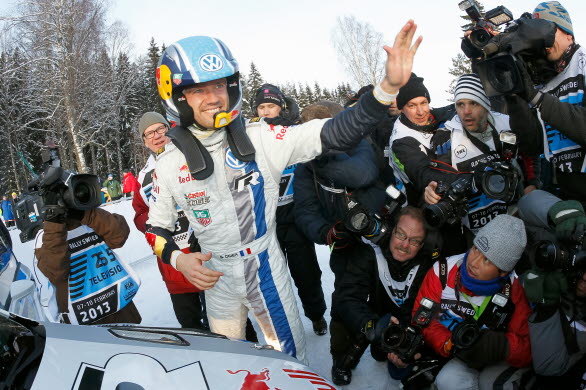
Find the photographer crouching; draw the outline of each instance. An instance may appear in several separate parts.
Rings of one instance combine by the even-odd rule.
[[[32,192],[24,196],[22,205],[33,204],[42,211],[38,218],[43,221],[43,230],[36,236],[35,265],[41,272],[36,274],[45,316],[51,321],[84,325],[114,323],[141,323],[141,317],[132,300],[139,288],[140,280],[130,267],[111,250],[123,246],[129,234],[129,228],[124,216],[110,213],[98,207],[101,202],[97,177],[93,175],[77,175],[61,168],[56,147],[51,147],[48,153],[43,151],[44,172],[29,185]],[[27,218],[34,213],[23,213]]]
[[[513,270],[525,249],[526,241],[525,227],[520,219],[504,214],[495,217],[479,231],[473,241],[474,246],[466,253],[439,260],[426,275],[415,301],[413,314],[417,313],[422,298],[441,303],[440,315],[422,330],[424,340],[440,355],[450,359],[437,375],[435,383],[438,389],[477,389],[492,388],[498,378],[501,388],[517,388],[531,361],[528,320],[531,311],[522,286]]]
[[[408,376],[412,370],[414,360],[419,358],[416,345],[404,362],[397,353],[387,353],[381,346],[382,333],[391,323],[409,326],[414,299],[421,282],[433,263],[431,256],[425,254],[422,249],[426,236],[425,222],[422,211],[409,205],[398,211],[392,231],[376,245],[365,241],[347,248],[347,256],[351,258],[332,299],[332,331],[331,349],[334,360],[334,369],[349,371],[357,365],[362,354],[369,344],[372,356],[379,361],[388,360],[388,370],[393,379],[400,380]]]
[[[530,318],[529,327],[535,374],[545,376],[538,381],[544,389],[555,386],[563,381],[567,389],[580,389],[585,387],[586,360],[584,356],[586,348],[586,255],[584,237],[586,218],[582,204],[573,200],[564,201],[544,191],[534,191],[519,200],[519,215],[525,221],[529,238],[533,245],[531,253],[535,265],[522,276],[528,300],[534,304],[534,313]]]

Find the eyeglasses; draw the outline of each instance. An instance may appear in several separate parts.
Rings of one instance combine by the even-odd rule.
[[[414,247],[421,247],[423,244],[423,240],[416,239],[412,238],[410,238],[406,235],[404,233],[400,232],[395,228],[393,232],[393,234],[398,240],[402,241],[409,240],[409,244]]]
[[[167,131],[167,126],[163,125],[162,125],[152,130],[144,133],[143,136],[146,139],[152,139],[155,135],[155,133],[161,134],[165,134]]]

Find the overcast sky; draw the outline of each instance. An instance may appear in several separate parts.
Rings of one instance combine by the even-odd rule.
[[[411,17],[419,25],[418,34],[423,35],[423,41],[415,60],[414,71],[424,78],[432,99],[432,106],[441,106],[447,102],[447,89],[452,77],[448,73],[452,58],[459,52],[462,20],[457,0],[299,0],[293,1],[241,0],[208,1],[194,0],[111,0],[112,4],[110,15],[111,21],[120,20],[128,27],[136,56],[144,54],[152,36],[159,45],[170,43],[191,35],[209,35],[222,39],[235,55],[243,72],[248,74],[251,61],[256,64],[265,80],[272,83],[301,82],[312,84],[316,81],[328,88],[334,87],[348,78],[339,62],[331,41],[332,32],[338,16],[353,15],[360,20],[368,22],[384,36],[387,44],[391,44],[400,27]],[[584,0],[563,0],[562,4],[567,8],[572,18],[577,42],[586,44],[586,6]],[[503,4],[518,18],[525,11],[532,12],[539,0],[510,0],[506,2],[484,0],[485,11]]]

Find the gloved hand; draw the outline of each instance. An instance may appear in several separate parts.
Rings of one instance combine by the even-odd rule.
[[[201,252],[201,247],[195,235],[194,231],[192,231],[190,236],[188,240],[189,248],[190,252],[192,253]]]
[[[362,332],[364,335],[368,340],[368,341],[372,343],[375,339],[376,335],[376,327],[377,321],[374,319],[369,319],[364,325],[362,329]]]
[[[575,232],[578,231],[583,234],[586,224],[586,216],[582,205],[579,201],[573,200],[556,202],[549,210],[548,214],[555,227],[558,238],[562,240],[572,240]]]
[[[506,359],[509,353],[509,343],[504,332],[488,330],[482,333],[475,344],[465,350],[459,350],[454,354],[471,368],[477,369],[481,369],[489,365],[495,364]]]
[[[62,197],[62,193],[61,189],[57,187],[46,189],[42,197],[43,199],[44,207],[43,205],[44,220],[49,222],[65,224],[66,220],[67,214],[67,209],[65,205]]]
[[[357,240],[355,234],[347,230],[342,222],[338,221],[329,230],[326,235],[326,239],[327,245],[335,250],[345,248],[353,242]]]
[[[523,82],[524,90],[516,94],[527,102],[534,106],[538,105],[541,101],[543,96],[542,93],[537,90],[524,64],[518,63],[517,67],[520,73]]]
[[[541,303],[549,305],[558,304],[563,293],[567,292],[568,284],[565,276],[561,270],[549,271],[544,271],[538,268],[531,268],[522,276],[525,293],[529,301],[537,304]]]
[[[271,125],[287,126],[292,126],[298,124],[298,121],[293,120],[289,118],[280,115],[274,118],[265,118],[265,122]]]

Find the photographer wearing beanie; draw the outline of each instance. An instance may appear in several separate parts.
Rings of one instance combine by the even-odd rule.
[[[419,169],[416,183],[425,184],[424,199],[427,204],[437,204],[443,197],[435,192],[439,181],[449,184],[458,179],[462,173],[474,173],[475,186],[471,186],[467,194],[468,210],[461,223],[468,230],[475,233],[497,215],[507,213],[508,206],[514,202],[518,183],[513,180],[512,176],[507,177],[513,192],[505,199],[491,198],[482,191],[482,174],[492,168],[495,162],[505,162],[507,157],[512,158],[511,163],[515,162],[515,155],[506,156],[509,146],[500,140],[500,133],[512,131],[509,125],[509,117],[491,110],[491,105],[477,74],[466,74],[458,77],[454,91],[456,115],[448,121],[436,132],[431,141],[433,157],[428,159],[428,165]],[[511,169],[516,172],[518,178],[522,173],[516,164],[511,164]]]
[[[519,67],[523,78],[524,90],[516,95],[507,96],[508,111],[511,118],[511,127],[516,122],[524,132],[520,134],[520,150],[535,157],[544,154],[546,159],[552,163],[556,180],[560,190],[559,196],[563,199],[573,199],[586,202],[586,108],[584,108],[584,90],[586,82],[586,69],[583,65],[586,53],[582,47],[575,42],[573,27],[569,12],[557,1],[546,1],[537,5],[533,13],[533,19],[549,20],[552,24],[553,45],[545,50],[545,58],[550,66],[550,75],[540,74],[543,79],[534,83],[524,66]]]
[[[423,167],[428,165],[428,157],[430,153],[430,142],[434,133],[444,122],[452,117],[454,112],[451,105],[440,109],[430,109],[431,96],[423,83],[424,79],[412,73],[408,83],[400,89],[397,99],[397,107],[402,113],[395,122],[390,140],[391,155],[390,164],[393,168],[395,179],[398,187],[407,197],[408,203],[415,206],[419,204],[423,190],[428,183],[418,183],[418,171]]]
[[[438,354],[449,359],[436,378],[436,386],[440,389],[492,388],[497,376],[505,388],[515,388],[526,369],[513,369],[527,367],[531,361],[528,320],[531,311],[524,291],[514,269],[525,248],[526,242],[525,226],[520,219],[507,215],[499,215],[478,232],[474,240],[474,246],[466,253],[439,260],[427,274],[416,298],[413,313],[415,314],[423,297],[441,303],[440,313],[423,331],[424,340]]]

